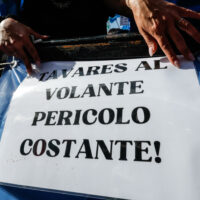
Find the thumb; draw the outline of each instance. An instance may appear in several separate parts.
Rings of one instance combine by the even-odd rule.
[[[142,35],[144,39],[147,44],[149,50],[149,54],[151,57],[156,53],[158,46],[158,45],[155,39],[149,34],[145,32],[142,32],[141,35]]]

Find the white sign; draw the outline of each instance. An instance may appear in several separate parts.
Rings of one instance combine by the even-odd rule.
[[[10,184],[86,194],[126,199],[145,200],[189,200],[200,200],[200,132],[199,128],[200,116],[200,89],[193,63],[183,61],[181,70],[176,68],[163,58],[144,59],[139,59],[107,61],[73,62],[56,62],[44,63],[41,67],[40,72],[33,77],[26,79],[17,90],[12,100],[0,145],[0,182]]]

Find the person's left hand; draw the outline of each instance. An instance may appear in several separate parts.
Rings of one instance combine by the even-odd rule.
[[[171,63],[178,67],[180,66],[179,60],[176,55],[169,40],[169,37],[173,41],[177,48],[184,57],[189,60],[194,60],[194,56],[188,47],[184,39],[179,30],[181,30],[185,32],[189,35],[200,44],[200,34],[197,30],[189,21],[184,18],[200,19],[200,14],[191,10],[181,7],[175,5],[175,4],[162,0],[126,0],[127,4],[132,11],[138,28],[140,33],[145,40],[148,46],[151,57],[157,50],[157,43],[161,48],[162,50],[168,58]]]

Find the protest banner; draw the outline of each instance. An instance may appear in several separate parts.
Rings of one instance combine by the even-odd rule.
[[[200,113],[200,87],[193,62],[182,60],[180,69],[174,67],[164,58],[142,58],[137,59],[79,62],[50,62],[42,64],[40,70],[31,77],[26,78],[14,94],[8,113],[0,145],[0,182],[4,184],[52,190],[60,192],[68,192],[114,198],[145,200],[191,199],[196,200],[200,198],[199,185],[199,171],[200,161],[199,157],[200,143],[199,125]]]

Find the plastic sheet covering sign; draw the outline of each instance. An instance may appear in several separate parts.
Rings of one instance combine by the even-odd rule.
[[[44,63],[41,67],[39,72],[32,77],[27,78],[16,91],[12,99],[0,145],[0,182],[6,184],[84,194],[125,199],[150,200],[177,200],[200,199],[200,132],[199,128],[200,114],[200,89],[193,62],[182,61],[180,69],[175,68],[163,58],[143,58],[139,59],[80,62],[56,62]]]

